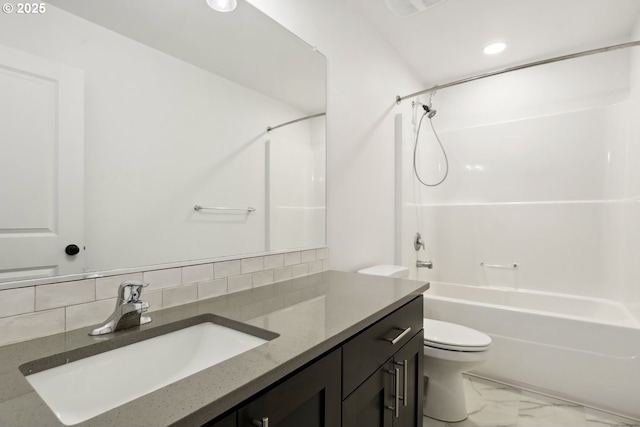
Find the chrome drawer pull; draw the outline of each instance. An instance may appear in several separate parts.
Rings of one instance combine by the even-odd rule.
[[[408,334],[411,332],[411,327],[408,327],[402,331],[396,338],[392,339],[385,338],[385,340],[390,342],[393,345],[397,344],[398,342]]]
[[[260,420],[256,420],[255,418],[252,422],[253,425],[257,427],[269,427],[269,421],[268,417],[264,417]]]

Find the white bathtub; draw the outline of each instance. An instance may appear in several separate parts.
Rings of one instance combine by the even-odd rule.
[[[431,282],[431,289],[425,292],[424,309],[425,317],[466,325],[489,334],[494,339],[488,361],[474,372],[479,375],[549,394],[640,420],[640,323],[622,304],[601,299],[579,297],[568,295],[519,290],[508,288],[470,286]]]

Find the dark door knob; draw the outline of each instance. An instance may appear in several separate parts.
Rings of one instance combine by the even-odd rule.
[[[72,256],[76,255],[80,252],[80,248],[76,245],[75,244],[71,244],[67,246],[66,245],[65,252],[66,254]]]

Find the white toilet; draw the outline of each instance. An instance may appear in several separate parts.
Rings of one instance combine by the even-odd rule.
[[[426,378],[424,415],[439,420],[447,422],[457,422],[466,419],[468,415],[466,405],[463,383],[462,373],[470,370],[480,365],[487,359],[488,351],[491,345],[491,338],[486,334],[464,326],[431,319],[423,319],[424,337],[424,374]],[[386,265],[379,265],[359,270],[358,273],[399,278],[408,276],[408,268],[400,266]]]
[[[486,361],[491,342],[491,338],[486,334],[464,326],[430,319],[423,319],[424,337],[424,374],[427,380],[425,391],[425,402],[422,414],[435,419],[448,422],[457,422],[466,419],[468,415],[465,398],[462,373],[471,370]]]

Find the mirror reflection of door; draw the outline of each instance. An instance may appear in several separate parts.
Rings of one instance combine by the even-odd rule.
[[[83,200],[84,152],[83,148],[84,128],[84,77],[81,71],[42,58],[0,45],[0,281],[66,274],[79,271],[76,266],[82,265],[84,222]],[[68,245],[77,245],[79,252],[73,247]]]

